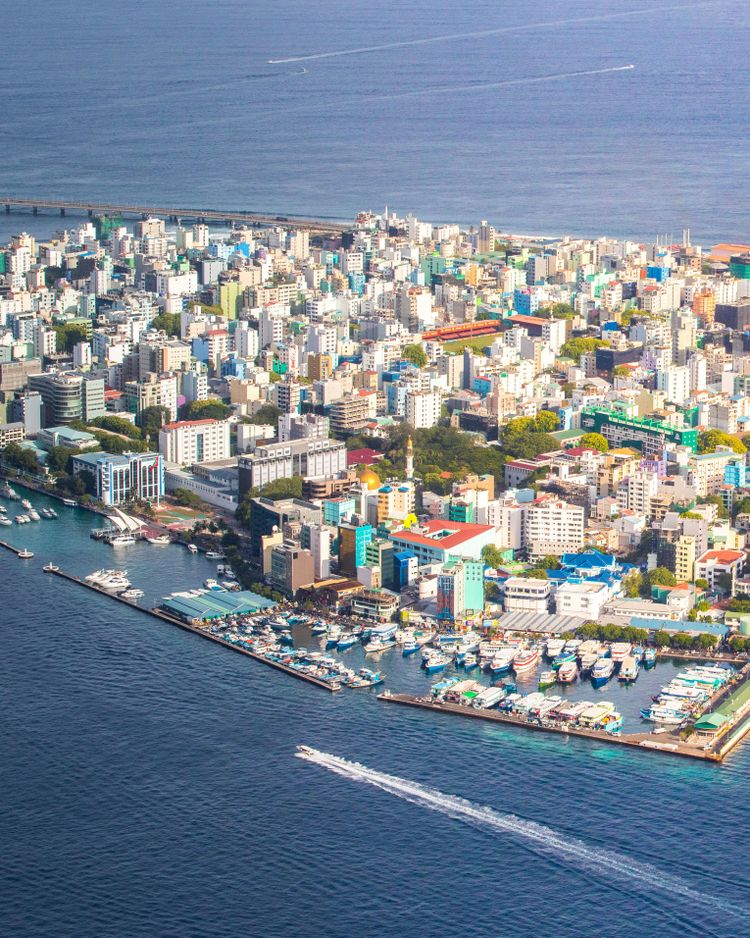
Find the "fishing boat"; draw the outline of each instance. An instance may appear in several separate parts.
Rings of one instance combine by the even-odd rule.
[[[517,652],[513,660],[513,669],[517,674],[520,672],[526,672],[533,669],[537,664],[539,660],[539,654],[537,649],[532,648],[530,649],[522,649]]]
[[[506,673],[510,670],[512,664],[515,656],[515,649],[510,648],[506,648],[497,652],[489,663],[489,667],[493,675],[500,675]]]
[[[538,685],[540,691],[544,690],[556,684],[557,680],[557,673],[553,670],[546,670],[541,672]]]
[[[27,549],[23,549],[18,552],[17,556],[22,559],[29,559],[33,558],[34,554]]]
[[[463,667],[465,671],[469,671],[477,667],[478,662],[476,654],[471,653],[467,653],[464,658],[463,663]]]
[[[610,658],[599,658],[593,668],[591,674],[591,682],[594,687],[600,687],[605,685],[610,679],[614,671],[614,661]]]
[[[357,641],[357,637],[350,632],[343,632],[339,638],[336,646],[338,650],[346,650],[352,647]]]
[[[656,662],[656,649],[650,647],[645,649],[643,663],[646,670],[653,668]]]
[[[405,642],[402,646],[402,655],[405,657],[409,656],[417,652],[421,647],[418,641],[414,640]]]
[[[567,661],[561,665],[557,672],[557,678],[560,683],[567,684],[574,683],[578,676],[578,666],[575,659],[571,661]]]
[[[379,653],[395,646],[396,644],[395,639],[391,636],[386,638],[375,634],[364,646],[365,653]]]
[[[633,683],[637,679],[640,668],[639,661],[632,655],[628,655],[622,662],[618,678],[621,683]]]

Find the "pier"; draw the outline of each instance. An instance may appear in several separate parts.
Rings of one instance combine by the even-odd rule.
[[[233,644],[196,626],[191,625],[156,608],[150,609],[140,605],[135,601],[126,599],[116,594],[107,591],[76,576],[57,569],[48,572],[62,579],[78,585],[140,612],[196,635],[251,658],[267,666],[283,672],[308,683],[334,693],[339,691],[341,687],[333,686],[312,676],[298,671],[278,662],[271,661],[260,655],[250,650]]]
[[[712,747],[703,748],[687,744],[676,735],[669,733],[657,735],[652,733],[610,734],[600,730],[592,730],[574,726],[564,726],[532,721],[496,710],[476,709],[466,705],[454,704],[406,694],[398,694],[387,691],[377,696],[380,701],[415,707],[433,711],[500,723],[530,730],[583,738],[612,745],[632,747],[706,761],[721,762],[725,753],[713,751]]]
[[[19,557],[24,548],[19,548],[4,541],[0,539],[0,547],[4,548],[15,554]]]
[[[171,222],[194,221],[200,223],[213,222],[223,224],[243,223],[255,227],[268,227],[283,226],[325,234],[339,235],[351,226],[351,222],[327,218],[315,218],[295,215],[289,216],[249,210],[186,207],[182,206],[119,202],[97,202],[38,198],[34,199],[5,196],[0,196],[0,203],[8,215],[13,209],[26,210],[37,216],[41,210],[45,209],[65,217],[69,214],[74,216],[91,217],[99,215],[131,216],[144,220],[150,217],[161,217]]]

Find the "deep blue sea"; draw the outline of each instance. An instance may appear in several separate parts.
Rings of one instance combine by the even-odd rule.
[[[0,537],[33,550],[35,559],[24,562],[0,548],[0,577],[5,601],[0,619],[0,934],[11,936],[364,936],[511,935],[747,935],[750,879],[746,862],[746,796],[750,749],[746,744],[722,767],[521,731],[379,703],[371,691],[330,694],[42,572],[48,558],[81,575],[101,566],[125,566],[149,603],[174,588],[196,586],[215,571],[213,564],[176,546],[157,548],[144,544],[117,552],[87,536],[97,517],[57,505],[60,520],[2,529]],[[637,709],[674,669],[662,663],[626,693],[613,687],[630,729],[637,728]],[[426,688],[418,663],[387,652],[381,663],[393,690]],[[396,778],[384,780],[352,765],[341,775],[294,757],[300,742]]]
[[[648,238],[692,228],[694,240],[747,239],[749,211],[747,127],[750,108],[750,71],[744,65],[749,34],[746,0],[482,0],[460,5],[444,0],[230,0],[106,0],[82,6],[79,0],[38,0],[33,5],[8,3],[3,8],[0,71],[1,194],[167,203],[349,217],[362,208],[381,210],[385,204],[426,219],[474,222],[486,217],[501,229],[534,233],[585,233]]]

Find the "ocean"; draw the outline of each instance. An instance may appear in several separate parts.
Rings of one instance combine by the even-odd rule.
[[[220,0],[210,5],[200,0],[105,0],[82,9],[74,0],[38,0],[33,9],[10,3],[3,12],[0,128],[4,140],[1,194],[199,205],[350,218],[360,209],[390,207],[429,220],[474,223],[485,217],[502,230],[528,233],[679,237],[689,227],[695,242],[747,239],[750,198],[743,184],[749,166],[745,142],[750,96],[750,72],[742,66],[749,32],[743,0],[482,0],[458,7],[443,0],[325,0]],[[24,225],[0,218],[0,237]]]
[[[79,575],[102,566],[124,566],[150,603],[174,588],[199,586],[215,565],[176,546],[157,548],[145,543],[116,552],[87,536],[97,516],[56,504],[60,520],[3,529],[2,538],[35,551],[29,562],[0,549],[0,576],[6,600],[0,622],[0,784],[4,799],[0,820],[0,933],[15,936],[337,936],[433,936],[449,930],[481,935],[746,935],[750,878],[745,861],[745,794],[750,748],[744,744],[720,767],[429,713],[377,702],[373,691],[327,693],[41,571],[48,559]],[[390,689],[417,691],[430,683],[415,661],[388,651],[380,660]],[[661,663],[623,696],[627,730],[637,725],[637,707],[675,668]],[[307,760],[294,755],[300,743],[319,751]],[[296,640],[311,646],[316,641],[302,630]],[[343,655],[356,663],[363,653],[355,649]],[[35,507],[48,502],[31,494]]]

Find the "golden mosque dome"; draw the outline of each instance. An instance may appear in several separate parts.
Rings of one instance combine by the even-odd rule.
[[[370,491],[377,489],[381,486],[381,481],[377,474],[368,467],[367,466],[363,466],[357,470],[357,477],[360,482],[365,484]]]

